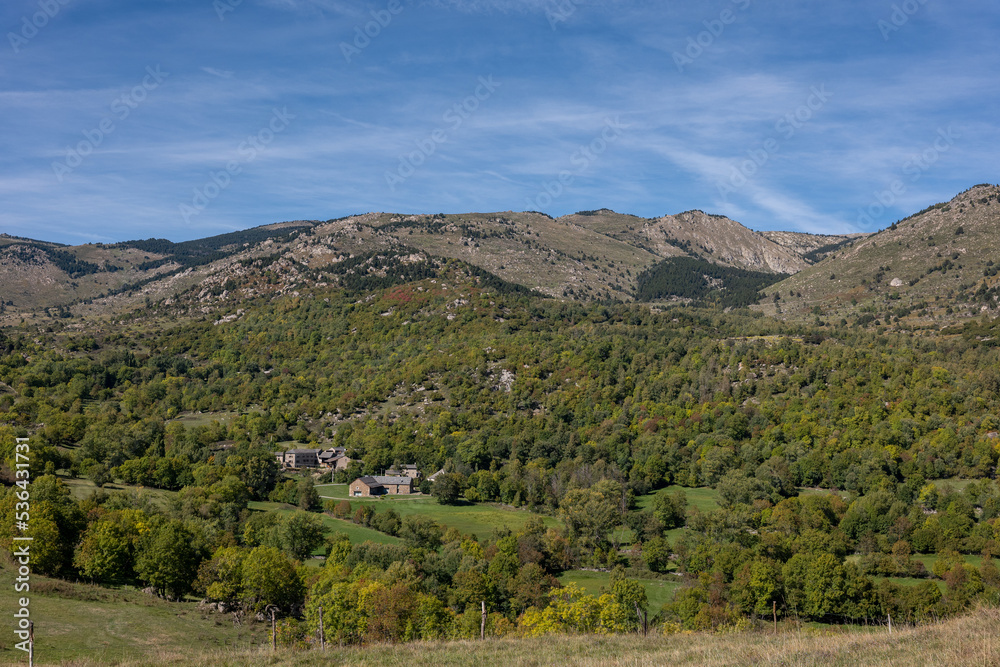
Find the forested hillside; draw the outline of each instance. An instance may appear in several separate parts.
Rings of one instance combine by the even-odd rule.
[[[712,305],[724,308],[743,307],[758,303],[760,290],[787,277],[783,274],[764,273],[722,266],[689,257],[680,257],[662,261],[639,275],[636,296],[640,301],[676,300],[701,305]]]
[[[0,503],[0,539],[9,548],[16,507],[15,437],[30,437],[33,565],[38,572],[111,584],[149,585],[169,597],[195,593],[251,616],[271,603],[283,609],[289,634],[313,632],[322,605],[327,631],[345,643],[473,635],[479,631],[480,602],[488,602],[492,634],[633,631],[644,614],[662,629],[741,627],[769,614],[821,621],[858,622],[890,614],[901,623],[954,614],[981,600],[997,602],[1000,576],[990,557],[1000,550],[1000,492],[994,480],[998,455],[1000,360],[992,339],[974,335],[911,336],[828,326],[818,330],[781,323],[758,314],[680,307],[657,313],[641,305],[556,303],[452,261],[358,282],[241,302],[240,308],[181,320],[143,309],[114,327],[64,320],[0,334],[0,416],[6,493]],[[482,539],[418,514],[401,516],[388,505],[319,499],[311,476],[286,478],[272,456],[278,443],[344,447],[356,462],[349,475],[377,473],[398,462],[446,472],[427,492],[460,508],[492,503],[529,510],[539,517]],[[158,501],[117,490],[70,496],[72,478],[164,489]],[[581,567],[614,571],[602,595],[557,582],[556,576]],[[672,603],[646,610],[647,595],[636,579],[659,577],[682,583]],[[386,544],[366,543],[344,518],[384,534]],[[318,549],[329,556],[320,570],[300,564]],[[700,507],[689,503],[684,488],[716,499]]]

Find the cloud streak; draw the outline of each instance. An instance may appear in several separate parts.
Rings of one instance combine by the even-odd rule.
[[[21,53],[0,60],[0,105],[7,125],[0,135],[0,228],[9,233],[78,242],[88,234],[120,239],[135,235],[189,238],[207,230],[243,227],[294,218],[329,218],[369,210],[429,212],[520,208],[560,171],[575,169],[571,157],[599,134],[607,118],[619,117],[631,128],[568,184],[546,211],[555,215],[605,206],[647,217],[697,208],[724,213],[752,228],[831,232],[854,231],[858,213],[943,126],[960,126],[963,138],[875,224],[884,225],[979,182],[1000,180],[994,149],[1000,139],[1000,92],[992,79],[1000,58],[992,39],[1000,28],[1000,8],[983,0],[971,0],[961,13],[930,6],[885,43],[875,24],[883,11],[859,0],[813,7],[753,3],[681,74],[671,54],[719,14],[721,7],[636,0],[576,2],[570,19],[553,27],[546,15],[557,3],[546,0],[401,0],[404,9],[349,63],[340,51],[390,0],[244,0],[220,22],[209,3],[180,1],[161,6],[103,0],[100,16],[72,5]],[[278,107],[297,115],[295,123],[188,226],[178,219],[177,204],[202,185]],[[141,83],[145,66],[160,66],[171,74],[60,184],[50,167],[111,114],[111,103]],[[385,172],[445,123],[443,116],[473,93],[480,77],[492,76],[503,86],[436,146],[434,155],[393,193],[385,187]],[[776,129],[778,121],[802,107],[816,86],[826,86],[833,97],[790,137]],[[746,183],[723,196],[718,186],[771,139],[780,143]],[[0,7],[0,25],[16,25],[33,4],[22,0]]]

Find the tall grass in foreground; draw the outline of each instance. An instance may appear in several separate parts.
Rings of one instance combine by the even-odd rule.
[[[895,630],[891,635],[885,630],[809,630],[782,632],[777,635],[761,632],[723,635],[687,634],[662,637],[618,636],[555,636],[533,639],[506,639],[481,642],[428,642],[386,646],[381,645],[302,652],[263,649],[193,653],[167,652],[117,664],[126,667],[179,665],[256,667],[294,665],[350,665],[354,667],[411,667],[415,665],[481,665],[489,667],[526,667],[539,665],[626,666],[696,665],[701,666],[743,665],[822,666],[889,665],[896,666],[937,665],[1000,665],[1000,609],[980,608],[962,617],[920,627]],[[76,667],[107,665],[104,661],[78,660],[61,664]]]

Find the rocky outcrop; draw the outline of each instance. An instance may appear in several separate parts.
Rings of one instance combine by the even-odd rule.
[[[868,234],[825,235],[780,231],[765,231],[759,233],[771,241],[800,255],[805,255],[825,247],[856,239],[863,238]]]
[[[808,264],[800,255],[726,217],[707,214],[701,211],[691,211],[675,215],[668,215],[646,224],[643,231],[650,244],[667,252],[666,246],[685,248],[688,253],[716,263],[757,271],[793,274],[806,268]],[[672,256],[675,252],[668,254],[664,252],[665,256]]]

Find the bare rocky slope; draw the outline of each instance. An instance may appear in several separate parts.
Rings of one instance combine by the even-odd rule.
[[[1000,186],[983,184],[969,189],[948,202],[938,204],[899,222],[876,234],[853,240],[832,252],[822,261],[767,289],[759,308],[765,313],[789,319],[820,319],[824,321],[890,325],[899,328],[936,328],[951,322],[994,314],[1000,306],[1000,243]]]
[[[824,255],[836,248],[856,239],[864,237],[868,234],[826,235],[812,234],[797,232],[775,231],[765,231],[760,233],[765,237],[781,246],[786,248],[799,255],[806,256],[818,254]]]
[[[697,211],[691,211],[654,219],[645,219],[622,215],[606,210],[568,216],[559,219],[642,248],[660,257],[695,256],[717,264],[771,273],[796,273],[809,265],[798,252],[775,243],[763,233],[755,232],[728,218]]]

